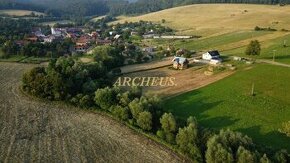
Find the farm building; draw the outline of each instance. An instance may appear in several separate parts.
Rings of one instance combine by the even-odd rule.
[[[210,60],[208,61],[213,60],[220,60],[220,53],[216,50],[212,50],[214,51],[208,51],[208,52],[203,54],[202,57],[202,59],[206,60]]]
[[[189,62],[186,58],[180,57],[176,57],[172,60],[173,64],[173,68],[182,70],[183,69],[187,69],[188,67]]]

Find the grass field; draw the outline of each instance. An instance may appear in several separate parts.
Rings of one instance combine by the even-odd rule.
[[[48,102],[32,99],[21,93],[20,88],[22,73],[32,68],[35,65],[11,63],[0,63],[0,143],[0,162],[98,162],[102,163],[113,162],[165,162],[183,162],[181,158],[170,150],[130,129],[124,125],[102,114],[86,111],[61,103],[56,103]]]
[[[196,117],[203,126],[219,129],[224,128],[228,128],[242,132],[253,138],[255,142],[276,148],[285,148],[290,150],[290,139],[278,132],[278,128],[280,128],[282,123],[290,120],[290,95],[289,93],[290,89],[289,85],[290,77],[290,69],[281,67],[266,65],[255,65],[252,69],[244,70],[229,77],[203,88],[189,92],[173,98],[166,101],[166,105],[167,111],[174,113],[177,116],[184,119],[191,115]],[[255,83],[255,90],[256,96],[252,96],[250,95],[253,83]]]
[[[44,13],[36,12],[37,11],[22,10],[0,10],[0,15],[3,14],[11,16],[27,16],[31,15],[32,11],[33,12],[37,15],[45,15]]]
[[[165,25],[175,29],[180,33],[189,34],[193,34],[205,36],[244,30],[252,30],[255,26],[266,27],[270,27],[280,29],[285,28],[285,29],[289,28],[290,20],[288,18],[290,15],[290,6],[286,6],[282,7],[278,6],[260,5],[236,4],[200,4],[196,5],[184,6],[161,11],[144,15],[132,17],[124,17],[126,16],[119,17],[119,22],[144,20],[158,22],[160,23],[162,19],[165,19],[166,21]]]
[[[95,22],[101,19],[107,17],[105,16],[98,16],[93,18],[89,21]]]
[[[28,57],[20,55],[12,55],[11,57],[7,58],[0,58],[0,61],[7,62],[18,62]]]
[[[275,52],[275,61],[283,63],[290,64],[290,35],[286,35],[286,36],[278,38],[264,42],[261,43],[262,47],[261,55],[259,56],[257,56],[257,58],[266,59],[270,59],[272,60]],[[228,55],[245,56],[244,52],[245,52],[246,47],[244,45],[243,47],[235,49],[223,51],[223,54]],[[282,46],[284,45],[284,40],[286,44],[286,47]]]
[[[56,24],[66,24],[75,23],[73,21],[67,20],[59,20],[61,21],[56,21],[44,22],[40,24],[45,25],[54,26]]]
[[[245,47],[249,44],[250,41],[256,39],[260,41],[262,46],[262,54],[256,58],[269,59],[273,59],[273,50],[276,50],[276,61],[290,64],[290,53],[288,53],[290,46],[290,32],[280,32],[281,29],[289,29],[290,19],[287,18],[290,16],[290,6],[286,6],[282,7],[278,6],[260,5],[236,4],[200,4],[198,5],[184,6],[165,10],[140,16],[130,17],[121,16],[117,22],[146,20],[161,23],[162,18],[166,20],[165,26],[168,26],[176,30],[178,34],[185,34],[200,35],[203,37],[199,39],[181,40],[164,40],[160,39],[156,40],[148,40],[144,41],[147,45],[167,46],[170,44],[178,48],[184,48],[197,51],[206,51],[216,49],[222,52],[223,55],[231,55],[244,56]],[[255,26],[276,28],[278,31],[274,32],[260,31],[254,31]],[[282,45],[285,39],[286,40],[288,47],[283,49]]]

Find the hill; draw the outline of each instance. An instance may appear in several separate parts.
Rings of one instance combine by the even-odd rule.
[[[226,33],[234,31],[249,30],[253,30],[255,26],[278,28],[279,29],[285,28],[285,29],[289,28],[290,19],[287,18],[290,16],[290,6],[286,6],[282,7],[278,6],[260,5],[236,4],[202,4],[198,5],[194,5],[178,7],[161,11],[139,16],[127,17],[129,16],[120,16],[118,22],[146,20],[147,21],[161,22],[162,18],[166,20],[165,25],[175,29],[181,33],[200,34],[206,35],[220,33]]]

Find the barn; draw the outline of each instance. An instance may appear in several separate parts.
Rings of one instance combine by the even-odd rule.
[[[189,62],[187,58],[181,57],[176,57],[172,60],[173,64],[173,68],[182,70],[183,69],[187,69],[188,67]]]

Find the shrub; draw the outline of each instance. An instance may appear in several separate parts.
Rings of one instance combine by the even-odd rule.
[[[283,128],[279,129],[279,133],[280,132],[287,135],[289,138],[290,136],[290,121],[286,122],[285,121],[282,125],[282,127]]]

